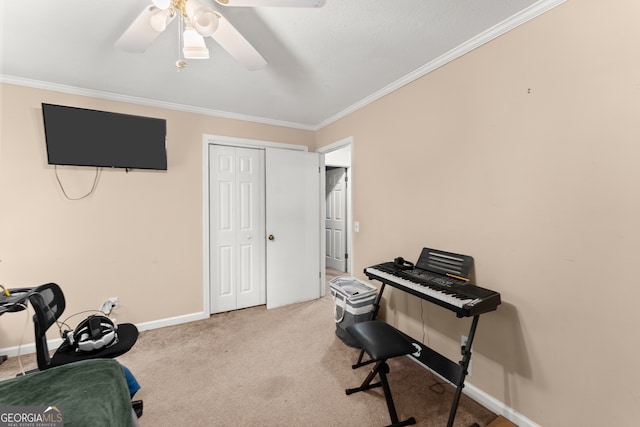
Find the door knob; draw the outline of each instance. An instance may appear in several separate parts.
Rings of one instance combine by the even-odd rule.
[[[273,241],[275,238],[273,234],[270,234],[268,237],[269,240]]]

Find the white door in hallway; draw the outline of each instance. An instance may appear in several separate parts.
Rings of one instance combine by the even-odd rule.
[[[326,202],[325,207],[326,213],[325,217],[326,267],[335,269],[344,272],[346,271],[346,197],[346,168],[333,168],[326,171]]]
[[[216,145],[209,145],[209,190],[210,234],[210,312],[214,313],[228,311],[258,305],[265,303],[265,255],[264,150]]]
[[[321,258],[320,245],[321,223],[320,200],[320,168],[322,164],[319,153],[266,148],[266,172],[267,264],[267,308],[272,308],[313,299],[320,298],[321,281],[320,272]]]

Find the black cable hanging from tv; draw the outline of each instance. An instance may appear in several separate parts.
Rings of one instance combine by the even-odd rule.
[[[96,172],[91,189],[88,193],[84,195],[77,198],[73,198],[69,196],[65,190],[63,185],[59,177],[57,169],[57,165],[54,165],[56,179],[60,187],[62,192],[67,199],[73,201],[81,200],[90,196],[94,191],[96,187],[101,168],[96,166]]]

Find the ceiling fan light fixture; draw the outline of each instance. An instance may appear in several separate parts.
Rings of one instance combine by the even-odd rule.
[[[191,22],[194,27],[201,36],[205,37],[211,36],[217,29],[219,24],[218,17],[213,10],[206,8],[202,8],[195,13],[191,18]]]
[[[183,34],[183,53],[185,58],[190,59],[209,59],[209,52],[206,46],[204,39],[196,30],[189,26],[185,30]]]
[[[217,30],[219,23],[219,18],[214,10],[204,5],[197,0],[188,0],[185,5],[185,12],[191,24],[196,30],[200,34],[204,37],[210,36]]]
[[[166,29],[169,21],[169,17],[164,10],[153,8],[154,9],[149,19],[149,22],[151,26],[155,31],[162,32]]]

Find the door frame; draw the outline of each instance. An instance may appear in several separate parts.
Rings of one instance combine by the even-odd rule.
[[[349,257],[347,261],[347,274],[353,275],[353,262],[354,258],[353,249],[353,230],[352,226],[353,222],[352,184],[354,173],[353,174],[354,141],[351,136],[335,142],[317,149],[318,153],[323,154],[349,147],[351,152],[351,161],[347,171],[348,180],[347,181],[347,194],[346,198],[347,208],[347,241],[346,246]],[[323,262],[323,273],[325,266],[324,256],[326,245],[326,240],[323,233],[321,238]],[[323,191],[321,204],[323,213],[325,208],[324,200],[325,196]],[[322,222],[325,223],[323,218]]]
[[[203,134],[202,145],[203,171],[203,282],[203,306],[204,312],[210,315],[210,252],[209,201],[210,192],[209,179],[209,145],[225,145],[246,148],[254,148],[263,149],[267,147],[300,151],[309,151],[308,146],[252,139],[210,134]],[[325,267],[324,253],[325,249],[324,244],[324,239],[320,238],[321,244],[320,252],[321,258],[319,265],[321,269],[321,284],[325,281],[324,271]],[[321,210],[323,213],[324,205],[323,196],[325,189],[325,172],[321,167],[320,186]],[[321,224],[319,224],[319,233],[324,227],[324,220],[321,214]],[[321,297],[325,295],[325,287],[321,285],[320,292]]]

